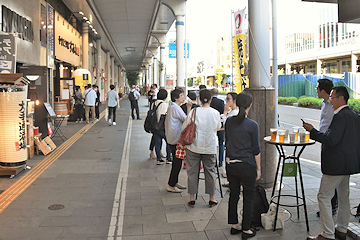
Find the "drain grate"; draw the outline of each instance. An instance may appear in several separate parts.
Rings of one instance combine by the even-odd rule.
[[[64,208],[65,208],[65,206],[61,204],[54,204],[52,205],[51,205],[47,208],[50,210],[60,210]]]
[[[110,158],[103,158],[100,160],[104,161],[108,161],[112,159]]]
[[[94,151],[98,152],[109,152],[112,150],[110,149],[98,149]]]

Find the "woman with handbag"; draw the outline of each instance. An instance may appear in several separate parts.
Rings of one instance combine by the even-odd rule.
[[[212,98],[210,90],[205,89],[200,91],[200,100],[203,106],[191,110],[186,120],[183,125],[184,129],[194,120],[196,126],[195,135],[192,144],[187,146],[186,154],[188,181],[188,192],[190,195],[190,200],[188,203],[189,207],[194,207],[195,203],[195,196],[198,192],[198,188],[200,169],[200,164],[202,163],[204,169],[205,179],[205,193],[209,194],[209,207],[214,207],[218,203],[215,199],[215,179],[216,149],[218,140],[217,139],[217,131],[221,128],[220,115],[218,111],[210,107],[211,100]]]
[[[255,181],[260,179],[261,175],[259,129],[258,124],[254,121],[247,118],[250,109],[252,105],[252,97],[249,93],[241,92],[236,99],[236,103],[239,108],[239,115],[228,118],[225,124],[226,154],[226,165],[227,177],[230,184],[230,194],[228,210],[228,224],[232,225],[230,232],[232,235],[242,233],[242,239],[247,239],[256,235],[256,231],[249,228],[252,220],[253,202],[255,191]],[[243,188],[243,215],[241,227],[238,223],[238,204],[241,185]]]
[[[168,108],[167,115],[165,121],[165,133],[168,144],[171,150],[173,159],[172,164],[171,172],[169,177],[167,189],[168,192],[177,193],[181,193],[182,189],[186,189],[186,186],[182,185],[183,184],[178,183],[178,178],[180,171],[182,163],[182,159],[176,157],[176,145],[180,137],[181,132],[183,123],[186,119],[186,115],[183,111],[180,106],[185,102],[185,96],[182,89],[175,89],[171,91],[171,99],[172,103]],[[188,112],[190,111],[191,103],[188,103]]]
[[[160,89],[157,95],[157,99],[155,103],[155,109],[157,106],[156,113],[157,119],[156,130],[153,131],[154,140],[155,144],[155,149],[157,161],[156,165],[161,165],[165,162],[162,159],[161,149],[162,147],[162,140],[164,139],[166,143],[166,164],[170,164],[171,162],[171,150],[167,143],[166,137],[165,134],[165,118],[167,113],[168,105],[165,101],[166,97],[167,99],[168,94],[167,90],[163,89]]]

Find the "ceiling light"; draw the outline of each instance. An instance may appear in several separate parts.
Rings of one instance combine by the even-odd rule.
[[[126,47],[126,51],[136,51],[136,48],[134,47]]]
[[[90,23],[89,27],[93,29],[93,27]]]
[[[83,15],[85,14],[81,11],[79,11],[80,16],[81,15]]]
[[[92,47],[93,47],[93,43],[89,43],[89,46]]]
[[[86,23],[90,24],[90,21],[87,20]]]
[[[97,35],[98,33],[95,31],[94,33]]]
[[[88,20],[88,18],[84,16],[83,19],[83,20],[87,21],[85,20]]]

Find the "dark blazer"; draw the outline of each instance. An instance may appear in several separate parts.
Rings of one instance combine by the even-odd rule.
[[[323,174],[332,175],[348,175],[355,174],[360,172],[360,119],[358,115],[348,107],[345,107],[335,114],[331,123],[328,129],[324,134],[315,129],[310,131],[310,138],[322,143],[321,160],[321,169]]]
[[[224,110],[224,105],[225,105],[223,100],[219,99],[215,96],[214,95],[210,104],[210,106],[218,111],[219,111],[220,114],[223,114]]]

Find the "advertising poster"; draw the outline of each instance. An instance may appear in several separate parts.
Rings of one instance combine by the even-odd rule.
[[[246,42],[246,35],[248,27],[248,21],[246,13],[246,8],[238,11],[234,13],[235,31],[235,35],[233,45],[234,43],[234,60],[235,78],[235,82],[236,92],[239,93],[243,91],[244,89],[249,87],[249,81],[248,77],[244,75],[245,73],[245,63],[247,63]]]
[[[0,35],[0,73],[15,73],[16,63],[16,48],[15,37],[11,35]]]
[[[48,66],[49,68],[53,68],[55,67],[54,64],[55,55],[54,51],[55,49],[54,34],[54,8],[50,5],[48,3],[47,8],[47,40],[48,54],[47,53],[48,60]]]

